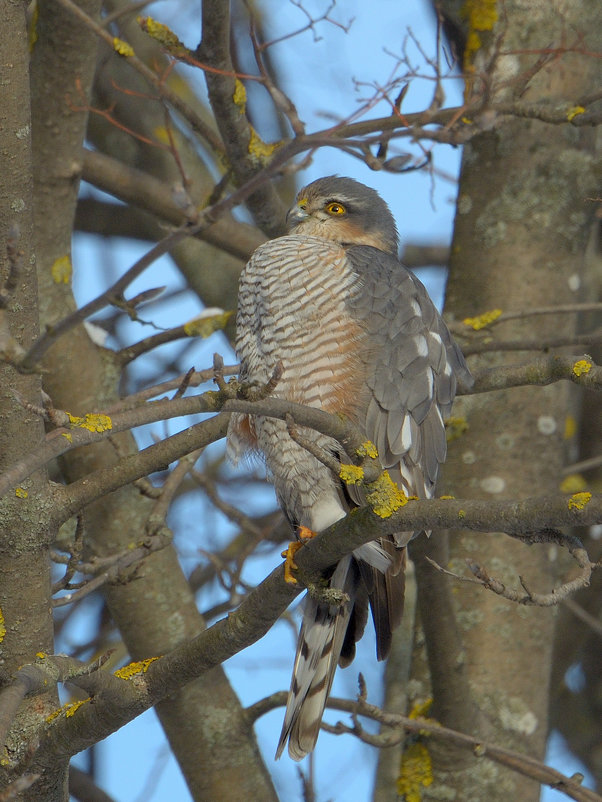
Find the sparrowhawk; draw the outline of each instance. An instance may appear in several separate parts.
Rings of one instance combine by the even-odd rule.
[[[351,179],[332,176],[317,180],[302,189],[287,217],[288,234],[259,246],[246,266],[240,279],[236,345],[242,382],[267,383],[279,362],[283,373],[273,392],[278,397],[347,416],[376,447],[381,465],[408,496],[432,497],[439,468],[447,453],[443,419],[454,400],[457,379],[469,384],[470,376],[463,357],[422,284],[397,260],[398,236],[392,213],[376,191]],[[298,761],[314,748],[337,663],[345,667],[353,660],[356,641],[362,636],[369,606],[375,624],[378,660],[388,656],[393,630],[400,621],[403,606],[405,546],[414,533],[376,539],[340,560],[329,576],[329,584],[350,596],[341,607],[326,603],[307,594],[284,723],[276,755],[280,755],[288,739],[289,756]],[[364,501],[358,488],[345,486],[329,467],[289,436],[286,422],[271,417],[235,415],[231,419],[228,437],[229,455],[235,459],[250,448],[262,452],[280,504],[292,527],[321,532]],[[316,449],[350,463],[339,443],[324,435],[303,428],[303,437]]]

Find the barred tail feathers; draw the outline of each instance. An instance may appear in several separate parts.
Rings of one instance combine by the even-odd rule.
[[[350,599],[340,606],[331,605],[316,601],[308,594],[306,598],[303,621],[299,637],[292,679],[283,726],[275,758],[280,758],[288,739],[288,753],[293,760],[299,761],[313,750],[318,737],[322,717],[338,663],[354,601],[358,580],[357,565],[350,555],[338,562],[329,587],[342,589]]]

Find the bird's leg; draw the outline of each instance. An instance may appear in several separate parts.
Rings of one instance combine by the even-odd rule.
[[[305,541],[309,540],[315,536],[317,533],[305,526],[299,526],[297,530],[297,540],[290,542],[286,550],[281,553],[281,556],[285,558],[284,569],[285,581],[291,584],[297,584],[297,580],[293,573],[298,567],[294,560],[294,556],[299,549],[303,546]]]

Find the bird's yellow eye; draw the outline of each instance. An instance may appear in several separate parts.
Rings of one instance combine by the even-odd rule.
[[[326,207],[326,211],[330,214],[334,216],[340,216],[346,214],[346,208],[342,204],[335,202],[330,202]]]

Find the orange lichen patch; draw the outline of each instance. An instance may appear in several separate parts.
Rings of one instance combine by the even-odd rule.
[[[71,703],[69,703],[64,707],[66,717],[70,717],[74,715],[77,710],[84,704],[91,700],[89,698]]]
[[[246,90],[244,84],[237,78],[235,81],[235,90],[233,96],[233,101],[239,108],[241,114],[245,113],[247,95],[246,94]]]
[[[493,30],[498,18],[497,4],[496,0],[466,0],[461,8],[461,15],[467,20],[468,29],[464,54],[464,69],[469,72],[473,70],[474,57],[483,44],[481,34]]]
[[[257,164],[264,164],[268,162],[269,158],[280,145],[280,142],[270,143],[265,143],[252,126],[250,129],[250,137],[248,147],[248,152],[252,159]]]
[[[413,705],[408,717],[412,719],[424,718],[428,716],[433,704],[433,697],[429,697],[423,701],[416,701]]]
[[[466,419],[460,416],[451,416],[445,420],[445,429],[447,442],[451,442],[460,437],[469,429],[469,425]]]
[[[184,44],[180,41],[176,34],[166,25],[158,22],[151,17],[146,17],[138,16],[137,21],[142,30],[144,31],[173,55],[177,55],[189,52]]]
[[[578,510],[584,509],[586,505],[591,501],[592,496],[591,492],[586,492],[574,493],[568,501],[568,506],[569,510],[573,509]]]

